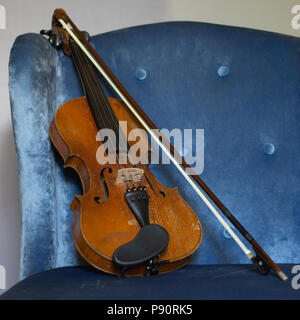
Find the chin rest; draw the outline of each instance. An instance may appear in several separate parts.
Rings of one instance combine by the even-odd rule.
[[[154,224],[150,224],[148,204],[149,196],[145,188],[128,190],[125,194],[125,199],[129,207],[139,223],[141,228],[136,237],[131,241],[121,246],[115,250],[113,257],[114,262],[119,265],[126,268],[129,267],[144,263],[154,258],[163,252],[166,248],[169,242],[169,236],[167,231],[161,226]]]
[[[141,228],[135,239],[123,245],[116,249],[113,256],[114,262],[121,266],[126,267],[134,266],[148,261],[152,259],[157,256],[164,251],[167,246],[169,242],[169,236],[166,230],[160,226],[153,224],[149,224]]]

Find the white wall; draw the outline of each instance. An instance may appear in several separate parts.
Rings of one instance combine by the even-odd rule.
[[[299,36],[300,32],[291,28],[291,9],[298,1],[286,0],[174,0],[87,0],[82,1],[72,0],[0,0],[0,4],[6,8],[6,30],[0,30],[0,180],[0,264],[6,268],[7,280],[7,289],[18,281],[20,249],[20,207],[19,202],[17,168],[11,122],[8,89],[8,62],[10,50],[16,36],[23,33],[36,32],[50,27],[52,13],[54,9],[60,7],[64,8],[76,24],[84,30],[88,30],[92,35],[129,26],[172,20],[187,20],[209,22],[221,24],[241,26],[289,34]]]

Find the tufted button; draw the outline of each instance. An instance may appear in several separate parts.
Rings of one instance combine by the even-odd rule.
[[[228,231],[224,228],[223,231],[223,236],[228,239],[232,239],[232,237]],[[236,231],[236,229],[230,222],[229,225],[233,231]]]
[[[147,73],[144,69],[140,68],[138,69],[137,70],[135,74],[135,76],[138,80],[142,80],[141,81],[146,79],[147,77]]]
[[[274,144],[270,143],[266,143],[268,144],[265,144],[264,149],[265,154],[270,155],[274,154],[275,150],[275,148]]]
[[[230,70],[229,67],[225,66],[220,66],[222,67],[219,67],[217,72],[220,77],[225,77],[229,75],[230,74]]]

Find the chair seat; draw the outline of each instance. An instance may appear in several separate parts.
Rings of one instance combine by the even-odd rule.
[[[255,271],[253,265],[190,265],[180,270],[163,275],[140,278],[120,278],[101,273],[91,267],[67,267],[55,269],[34,275],[20,282],[1,296],[0,300],[46,300],[50,299],[61,300],[65,299],[72,300],[166,300],[172,299],[193,300],[207,299],[211,300],[224,299],[237,299],[241,300],[254,299],[267,299],[271,300],[282,299],[300,300],[300,290],[294,290],[291,285],[292,274],[291,276],[292,264],[281,264],[282,269],[289,277],[288,282],[283,282],[272,273],[266,276],[262,276]]]

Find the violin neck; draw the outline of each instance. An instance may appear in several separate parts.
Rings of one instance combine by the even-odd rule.
[[[84,95],[87,99],[88,104],[98,130],[104,129],[108,129],[112,130],[115,136],[116,142],[116,146],[110,149],[111,153],[115,153],[119,152],[119,147],[120,141],[126,141],[120,137],[124,134],[119,130],[119,123],[113,111],[101,85],[100,80],[100,76],[98,72],[87,57],[73,40],[70,40],[70,45],[73,61],[75,65],[81,84]],[[126,144],[125,149],[128,148]]]

